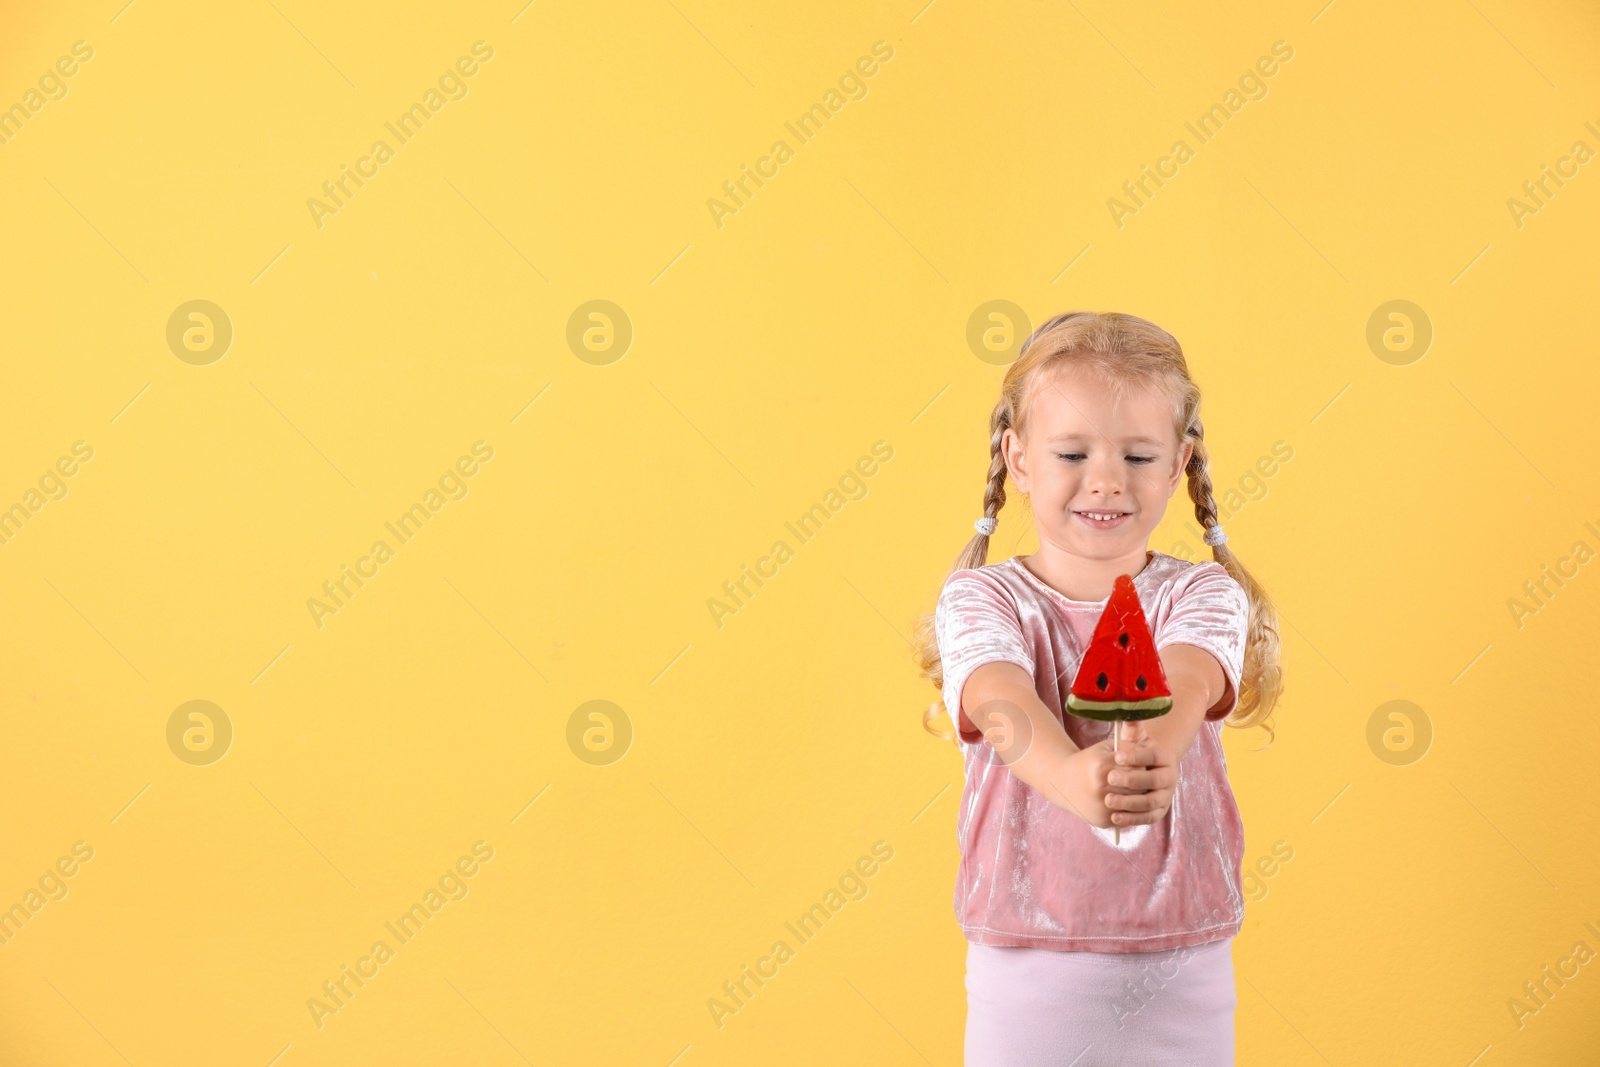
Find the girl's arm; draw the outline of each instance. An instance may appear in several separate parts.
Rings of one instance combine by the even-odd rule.
[[[1229,685],[1220,663],[1212,653],[1198,646],[1179,643],[1165,646],[1159,653],[1173,698],[1173,707],[1167,715],[1142,722],[1148,735],[1160,745],[1163,741],[1174,755],[1173,765],[1180,763],[1208,713],[1222,705],[1225,698],[1231,695]]]
[[[964,685],[960,703],[968,718],[1005,762],[1011,773],[1059,808],[1073,812],[1099,828],[1111,827],[1111,813],[1104,801],[1106,794],[1125,791],[1107,780],[1113,769],[1110,740],[1080,750],[1067,734],[1062,724],[1038,697],[1033,676],[1018,664],[996,661],[977,667]]]

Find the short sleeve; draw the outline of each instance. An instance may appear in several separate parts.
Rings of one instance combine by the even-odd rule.
[[[962,687],[978,667],[991,662],[1011,662],[1034,674],[1035,662],[1026,640],[1017,606],[1011,595],[998,580],[977,570],[960,570],[951,575],[941,592],[935,611],[935,630],[942,664],[944,705],[962,740],[974,744],[983,737],[961,709]]]
[[[1175,594],[1168,614],[1155,639],[1157,650],[1173,644],[1190,644],[1210,651],[1222,666],[1232,697],[1224,707],[1207,713],[1206,720],[1222,720],[1237,706],[1249,620],[1249,600],[1243,588],[1219,563],[1208,561],[1197,565],[1181,579],[1185,583]]]

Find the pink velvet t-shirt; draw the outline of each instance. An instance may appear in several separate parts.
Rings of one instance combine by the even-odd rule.
[[[975,668],[995,660],[1015,663],[1034,675],[1038,695],[1080,749],[1110,738],[1111,724],[1062,713],[1077,669],[1106,601],[1073,601],[1030,572],[1018,558],[952,573],[941,591],[934,618],[943,668],[943,701],[959,732],[966,772],[957,825],[961,858],[954,894],[955,911],[966,939],[979,944],[1104,952],[1155,951],[1205,943],[1238,934],[1243,916],[1241,885],[1243,826],[1227,776],[1220,721],[1236,706],[1247,632],[1248,600],[1243,588],[1215,561],[1192,563],[1153,550],[1133,582],[1157,649],[1182,642],[1208,650],[1219,660],[1230,690],[1223,706],[1208,713],[1180,765],[1168,815],[1155,823],[1122,828],[1120,846],[1113,844],[1113,830],[1096,828],[1017,779],[961,709],[962,688]]]

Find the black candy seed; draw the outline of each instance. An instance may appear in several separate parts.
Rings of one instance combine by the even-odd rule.
[[[1103,672],[1098,675],[1096,682],[1097,688],[1104,691],[1108,685],[1108,676]]]
[[[1142,691],[1146,688],[1146,680],[1144,676],[1140,675],[1136,677],[1136,688]]]
[[[1129,643],[1130,638],[1128,632],[1122,632],[1118,638],[1119,645],[1126,648]]]

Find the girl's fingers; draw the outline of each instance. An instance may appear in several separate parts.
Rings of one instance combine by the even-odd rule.
[[[1123,768],[1118,768],[1111,771],[1108,776],[1108,788],[1125,792],[1140,793],[1163,787],[1163,775],[1158,771]]]
[[[1141,722],[1133,724],[1136,728],[1130,733],[1121,733],[1116,748],[1117,754],[1142,754],[1146,753],[1155,746],[1155,741]]]
[[[1138,768],[1114,768],[1108,774],[1108,785],[1129,787],[1137,791],[1147,791],[1157,789],[1173,789],[1177,782],[1177,774],[1174,768],[1164,765],[1148,769]]]
[[[1162,795],[1158,793],[1144,793],[1128,795],[1109,793],[1106,798],[1106,806],[1118,812],[1133,813],[1142,813],[1159,809],[1163,810],[1170,805],[1170,795]]]
[[[1146,797],[1134,797],[1121,799],[1146,801],[1139,811],[1128,811],[1128,809],[1116,808],[1109,815],[1113,825],[1138,825],[1147,822],[1159,822],[1166,818],[1166,812],[1170,806],[1170,800],[1158,804]]]
[[[1115,752],[1113,759],[1118,766],[1152,766],[1158,761],[1158,755],[1150,745],[1142,745],[1132,746],[1124,745]]]

